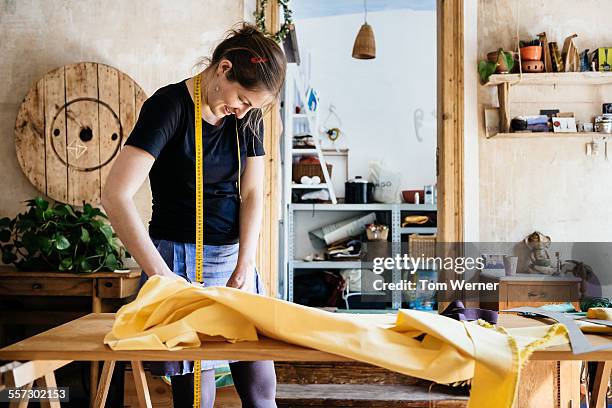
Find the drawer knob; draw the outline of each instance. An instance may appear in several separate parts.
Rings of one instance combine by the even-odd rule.
[[[108,281],[104,283],[104,286],[108,288],[112,287],[113,285],[113,283],[112,282],[108,282]]]
[[[32,286],[32,289],[37,290],[42,288],[42,284],[38,283],[34,283]]]

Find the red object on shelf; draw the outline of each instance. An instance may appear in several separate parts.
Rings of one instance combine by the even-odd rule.
[[[402,191],[402,197],[404,201],[404,202],[413,204],[423,204],[424,202],[425,195],[424,190],[406,190]],[[417,203],[415,201],[415,194],[418,193],[419,195],[419,202]]]
[[[299,163],[302,164],[320,164],[320,162],[318,158],[314,156],[304,156],[300,158]]]

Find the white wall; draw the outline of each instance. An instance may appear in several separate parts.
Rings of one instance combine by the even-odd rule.
[[[550,236],[554,242],[567,242],[570,249],[561,252],[562,259],[580,260],[592,266],[605,296],[612,295],[612,245],[588,244],[595,242],[612,242],[612,145],[609,146],[610,160],[605,160],[602,153],[596,158],[585,156],[585,143],[592,141],[583,137],[516,139],[485,139],[482,110],[487,106],[497,106],[497,95],[494,88],[477,85],[479,117],[479,148],[480,240],[487,242],[519,242],[532,231],[538,230]],[[488,52],[498,48],[515,49],[517,24],[521,39],[531,38],[543,31],[547,32],[549,41],[556,41],[561,46],[565,37],[574,33],[578,34],[575,43],[579,51],[612,45],[612,32],[606,28],[612,9],[610,0],[584,0],[580,2],[569,2],[562,0],[478,0],[478,58],[483,59]],[[575,112],[578,119],[583,120],[601,113],[601,102],[612,102],[612,86],[515,86],[510,89],[510,115],[537,114],[543,107]]]
[[[436,19],[434,10],[420,11],[401,9],[368,13],[368,22],[373,28],[376,41],[376,58],[372,60],[358,60],[351,57],[352,47],[358,31],[363,22],[363,14],[353,14],[295,20],[300,50],[304,58],[306,53],[310,54],[311,85],[316,89],[321,99],[320,120],[324,121],[328,115],[328,107],[332,103],[340,116],[345,134],[335,145],[349,148],[349,177],[368,176],[368,161],[383,160],[390,168],[403,174],[402,189],[413,189],[435,183],[436,110]],[[417,139],[414,116],[419,108],[423,113],[423,123],[418,132],[423,141]],[[331,118],[327,126],[334,127],[339,124]]]
[[[479,109],[480,191],[480,237],[482,241],[518,242],[534,230],[539,230],[558,242],[599,241],[612,241],[612,145],[609,151],[611,161],[605,161],[603,154],[595,158],[585,156],[585,145],[590,139],[576,137],[543,139],[485,139],[483,120],[483,108],[489,105],[497,106],[497,94],[494,88],[477,85]],[[578,33],[575,43],[579,51],[612,45],[612,32],[604,29],[606,16],[612,14],[612,1],[585,0],[578,6],[567,7],[567,2],[559,0],[518,1],[514,0],[486,1],[480,0],[478,6],[478,56],[481,60],[487,52],[499,48],[514,49],[518,20],[520,39],[530,38],[543,31],[547,32],[549,41],[557,41],[561,46],[565,37],[573,33]],[[555,108],[576,113],[579,120],[601,113],[601,102],[612,102],[612,86],[513,86],[510,93],[510,115],[527,114],[538,114],[541,108]]]

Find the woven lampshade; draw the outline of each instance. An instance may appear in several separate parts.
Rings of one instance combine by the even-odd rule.
[[[374,34],[372,28],[369,24],[365,23],[361,26],[359,31],[355,40],[352,53],[352,57],[359,59],[371,59],[375,58],[376,50]]]

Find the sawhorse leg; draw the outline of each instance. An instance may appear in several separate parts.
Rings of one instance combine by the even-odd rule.
[[[130,361],[135,384],[136,391],[140,408],[152,408],[152,405],[147,383],[145,372],[141,361]],[[108,392],[115,365],[115,361],[105,361],[100,378],[95,398],[91,408],[104,408],[108,394]]]
[[[43,388],[57,388],[54,372],[55,370],[62,367],[72,361],[29,361],[23,363],[13,362],[0,367],[0,389],[4,387],[31,389],[34,383]],[[14,401],[9,404],[10,408],[25,408],[28,404],[28,395],[18,401]],[[60,408],[60,402],[47,400],[40,403],[42,408]]]
[[[601,361],[597,363],[597,367],[592,390],[590,402],[590,408],[605,408],[606,400],[606,396],[608,384],[610,377],[612,369],[612,361]]]

